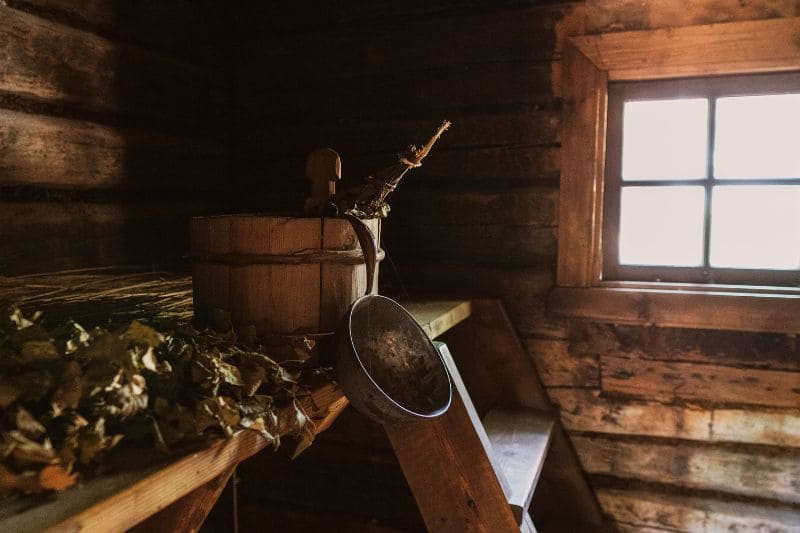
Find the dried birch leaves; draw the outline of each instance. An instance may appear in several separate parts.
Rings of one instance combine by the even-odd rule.
[[[64,489],[76,483],[78,473],[95,473],[103,470],[105,457],[122,442],[136,442],[140,446],[152,445],[166,453],[176,446],[215,434],[230,436],[241,427],[257,431],[277,447],[283,434],[299,438],[298,453],[313,440],[313,425],[293,400],[299,390],[300,362],[276,363],[250,335],[241,339],[230,329],[222,335],[211,330],[199,332],[187,325],[165,334],[137,321],[112,332],[98,327],[88,332],[73,321],[53,329],[46,329],[36,317],[26,318],[16,307],[0,317],[0,454],[0,495],[15,491],[30,493]]]

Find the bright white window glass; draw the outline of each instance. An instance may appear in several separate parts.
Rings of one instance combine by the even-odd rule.
[[[712,192],[712,218],[710,242],[710,265],[716,267],[767,269],[800,269],[800,186],[716,186]]]
[[[800,94],[783,94],[779,95],[769,95],[719,98],[716,105],[716,116],[714,166],[715,178],[773,178],[800,177]]]
[[[632,101],[624,103],[622,153],[622,180],[690,179],[705,178],[707,162],[708,99],[688,99]]]
[[[623,187],[621,194],[621,204],[619,246],[620,264],[637,265],[688,266],[700,266],[703,260],[703,230],[705,195],[703,186],[653,186],[651,187]]]

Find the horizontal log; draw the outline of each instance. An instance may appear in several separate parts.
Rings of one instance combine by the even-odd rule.
[[[519,266],[552,263],[556,254],[555,229],[527,225],[523,226],[485,225],[457,226],[458,225],[404,226],[395,225],[391,228],[386,228],[383,233],[383,241],[385,250],[401,261],[406,258],[421,259],[429,259],[433,258],[492,262],[499,265],[512,265]]]
[[[393,288],[399,288],[400,284],[413,293],[431,293],[435,290],[442,295],[455,295],[460,294],[470,297],[499,297],[510,302],[511,306],[506,305],[507,311],[514,310],[525,312],[525,305],[537,301],[541,302],[552,286],[554,279],[553,269],[545,265],[524,267],[483,264],[470,260],[465,261],[443,260],[425,260],[409,258],[391,258],[402,279],[397,280],[387,264],[381,271],[384,281]],[[416,273],[419,275],[405,275]],[[533,311],[533,307],[526,310]]]
[[[444,67],[437,69],[415,72],[411,80],[392,71],[382,75],[385,69],[332,83],[324,77],[314,82],[302,79],[300,73],[283,72],[277,77],[271,68],[261,67],[274,83],[268,87],[252,78],[253,72],[237,71],[238,79],[249,79],[248,83],[236,84],[235,91],[240,115],[249,115],[254,120],[288,120],[302,116],[323,119],[363,117],[373,121],[390,117],[430,114],[440,118],[442,113],[465,107],[483,107],[488,101],[495,105],[552,105],[551,82],[551,63],[505,62],[474,63],[468,67]]]
[[[458,190],[418,187],[419,182],[400,189],[390,199],[391,207],[405,225],[417,226],[436,225],[470,225],[487,224],[510,225],[528,225],[550,227],[557,225],[557,189],[550,187],[534,187],[494,190]]]
[[[543,6],[541,0],[497,0],[489,6],[482,2],[457,0],[408,0],[400,3],[387,0],[357,1],[333,4],[321,4],[312,10],[291,0],[266,3],[248,3],[235,13],[236,35],[241,40],[251,39],[266,32],[277,32],[290,34],[308,31],[319,28],[328,29],[341,26],[347,29],[368,24],[380,27],[420,19],[461,17],[479,15],[490,16],[499,11],[517,10],[523,8],[538,8],[546,18],[552,10],[555,14],[562,6]],[[280,13],[281,17],[276,17],[274,13]]]
[[[738,291],[708,291],[701,288],[697,290],[673,287],[660,289],[628,287],[590,287],[586,288],[558,287],[550,296],[548,306],[553,314],[616,324],[628,324],[663,327],[785,333],[793,335],[800,331],[800,294],[789,287],[784,293],[777,291],[758,292]]]
[[[562,423],[570,431],[677,438],[692,440],[709,440],[712,417],[712,410],[689,406],[669,405],[655,402],[628,401],[617,398],[607,398],[602,396],[599,391],[568,388],[553,388],[548,390],[549,397],[560,409]]]
[[[762,443],[800,448],[800,414],[795,406],[784,411],[761,411],[738,409],[713,409],[713,422],[711,426],[711,439],[717,441]]]
[[[698,406],[669,404],[649,401],[635,401],[602,396],[598,390],[590,390],[570,388],[550,388],[548,392],[549,397],[560,409],[562,423],[570,431],[673,438],[698,441],[758,444],[800,448],[800,414],[794,409],[771,410],[759,409],[702,408]]]
[[[500,181],[504,180],[533,181],[552,178],[553,174],[558,172],[560,165],[558,148],[554,146],[515,146],[511,147],[500,146],[496,147],[474,148],[462,151],[454,150],[445,150],[431,155],[419,172],[419,180],[442,181],[456,177],[465,181]]]
[[[90,112],[149,117],[154,124],[167,124],[175,121],[200,127],[219,116],[224,109],[222,85],[215,81],[210,70],[194,66],[135,46],[113,42],[101,37],[0,5],[0,42],[4,43],[0,56],[0,91],[45,104],[61,105]]]
[[[755,449],[740,449],[683,443],[678,447],[674,443],[655,440],[646,442],[629,441],[616,438],[579,436],[575,435],[571,437],[581,462],[587,473],[666,484],[695,489],[711,490],[734,495],[767,498],[795,504],[800,502],[800,489],[797,485],[800,468],[796,450],[771,450],[767,452]]]
[[[206,140],[198,140],[134,129],[111,128],[89,122],[35,115],[0,109],[0,185],[30,185],[54,188],[133,188],[196,187],[200,189],[222,188],[226,160],[223,147]]]
[[[767,18],[790,17],[797,14],[797,4],[795,0],[751,0],[747,2],[736,0],[702,0],[686,4],[676,3],[669,0],[658,0],[632,4],[627,0],[586,0],[586,28],[589,33],[602,33],[615,31],[655,29]]]
[[[696,362],[700,363],[782,370],[800,370],[800,339],[793,335],[709,330],[628,326],[575,321],[570,338],[574,350],[584,353],[602,354],[680,362]]]
[[[298,80],[311,85],[356,77],[371,78],[376,73],[402,73],[406,79],[414,79],[416,72],[494,62],[527,62],[552,60],[555,46],[555,22],[563,16],[563,9],[532,9],[496,10],[491,16],[492,24],[486,24],[486,14],[455,16],[445,18],[411,17],[383,24],[365,24],[343,30],[336,27],[318,28],[314,31],[277,36],[268,33],[263,41],[244,41],[238,54],[242,60],[239,68],[246,78],[257,84],[263,81],[267,84],[280,83],[279,78],[267,72],[293,72]],[[304,57],[302,69],[298,69],[297,57]],[[248,53],[253,49],[263,51],[258,54]]]
[[[547,387],[595,387],[600,385],[600,373],[598,357],[574,354],[569,348],[569,344],[566,340],[548,339],[526,339],[525,344],[528,352],[536,366],[543,384]]]
[[[401,185],[404,191],[411,183],[438,187],[448,185],[461,187],[468,186],[500,187],[545,184],[550,185],[558,174],[559,160],[559,149],[555,147],[507,147],[448,150],[443,146],[434,149],[420,168],[409,172]],[[304,164],[306,155],[276,155],[267,153],[256,144],[243,143],[235,161],[240,171],[240,186],[260,195],[280,191],[297,193],[304,196],[309,184],[304,176]],[[353,156],[341,152],[345,179],[338,189],[343,190],[353,183],[358,183],[367,176],[394,163],[396,159],[396,152]]]
[[[189,222],[190,216],[204,211],[208,208],[200,202],[180,204],[173,201],[168,203],[144,202],[133,204],[97,204],[81,202],[63,203],[18,203],[0,202],[0,210],[3,222],[0,226],[0,240],[3,244],[3,252],[0,256],[0,274],[10,275],[114,264],[163,264],[178,261],[188,248]]]
[[[183,0],[172,0],[168,2],[151,1],[134,3],[118,2],[111,0],[101,0],[77,3],[70,0],[4,0],[8,6],[35,14],[106,37],[140,44],[179,55],[193,61],[208,62],[214,37],[218,39],[222,24],[219,18],[214,18],[209,5]],[[176,19],[182,21],[179,26],[175,24]]]
[[[601,378],[603,391],[650,400],[670,401],[679,400],[690,400],[721,404],[757,405],[796,408],[800,403],[800,372],[745,369],[716,365],[665,362],[613,356],[601,356]]]
[[[786,507],[762,505],[709,498],[666,494],[662,493],[601,488],[596,491],[599,502],[605,513],[613,519],[638,531],[651,527],[658,531],[692,531],[697,532],[750,531],[790,532],[800,523],[800,509]]]
[[[313,116],[294,117],[284,121],[271,119],[267,125],[247,108],[239,120],[240,127],[246,129],[248,142],[258,145],[272,153],[304,153],[315,147],[328,146],[341,153],[354,154],[375,152],[400,151],[410,144],[422,145],[443,119],[449,119],[453,125],[437,145],[452,148],[469,148],[491,146],[553,145],[557,143],[560,129],[561,111],[554,109],[540,109],[536,106],[521,105],[495,109],[487,108],[472,112],[457,110],[442,112],[432,110],[419,115],[392,117],[371,116],[348,118],[343,116],[326,120]]]

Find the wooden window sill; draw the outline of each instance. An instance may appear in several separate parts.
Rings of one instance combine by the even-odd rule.
[[[747,288],[730,286],[702,287],[695,285],[671,285],[615,283],[597,287],[559,287],[553,290],[548,299],[548,311],[556,316],[589,319],[601,322],[650,326],[729,330],[794,334],[800,332],[800,292],[795,289],[777,290],[766,288]]]

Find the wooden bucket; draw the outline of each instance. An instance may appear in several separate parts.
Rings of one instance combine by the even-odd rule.
[[[244,214],[192,218],[191,243],[193,266],[193,291],[195,316],[202,324],[215,308],[230,311],[234,326],[254,326],[259,335],[313,335],[333,332],[353,301],[368,292],[377,293],[377,262],[372,287],[367,291],[367,273],[364,257],[356,233],[348,220],[331,218],[300,218]],[[380,219],[363,220],[380,243]],[[378,249],[377,260],[384,255]]]

